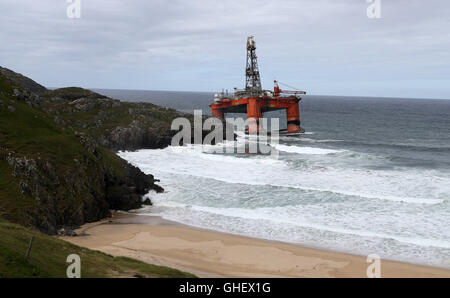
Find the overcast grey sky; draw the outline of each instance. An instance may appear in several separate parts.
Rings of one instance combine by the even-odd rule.
[[[255,35],[263,88],[270,89],[274,78],[315,94],[413,97],[450,99],[450,0],[381,0],[381,19],[368,19],[366,11],[369,5],[366,0],[220,0],[81,0],[81,19],[69,19],[66,14],[67,0],[0,0],[0,64],[31,77],[45,86],[58,87],[75,85],[90,88],[213,91],[223,88],[244,87],[245,47],[247,35]]]

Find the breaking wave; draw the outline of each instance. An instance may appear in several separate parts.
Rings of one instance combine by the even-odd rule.
[[[284,145],[278,144],[274,146],[274,148],[280,151],[291,153],[304,154],[313,154],[320,155],[338,153],[343,151],[341,150],[337,150],[325,149],[310,147],[303,147]]]
[[[148,194],[154,204],[153,208],[136,211],[142,214],[159,215],[168,219],[199,227],[269,239],[291,242],[326,249],[332,249],[357,254],[379,253],[382,257],[450,268],[450,220],[448,216],[450,207],[450,175],[435,169],[419,169],[394,166],[388,157],[338,148],[324,148],[305,146],[302,140],[275,144],[274,148],[280,152],[280,156],[243,154],[219,154],[214,151],[219,147],[233,147],[242,143],[243,139],[239,137],[237,141],[211,146],[189,146],[131,152],[119,152],[120,156],[161,180],[161,184],[167,191],[162,194]]]

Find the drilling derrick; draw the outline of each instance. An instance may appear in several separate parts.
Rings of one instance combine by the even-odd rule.
[[[282,90],[277,83],[283,84],[274,80],[274,90],[263,90],[258,67],[255,42],[253,36],[249,36],[247,40],[246,81],[245,89],[241,90],[236,88],[233,95],[226,92],[215,94],[214,101],[210,106],[212,114],[217,117],[223,119],[226,113],[246,113],[248,122],[248,133],[258,133],[264,129],[260,124],[260,119],[263,118],[263,113],[272,111],[281,110],[286,111],[286,132],[296,134],[304,132],[300,125],[299,103],[301,99],[300,95],[307,93],[299,90]]]
[[[249,95],[254,96],[260,95],[262,93],[262,89],[260,75],[257,61],[255,40],[253,36],[249,36],[247,42],[247,49],[246,72],[246,85],[245,90]]]

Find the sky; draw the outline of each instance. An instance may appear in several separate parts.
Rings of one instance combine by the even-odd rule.
[[[80,18],[69,18],[67,12],[71,0],[0,0],[0,65],[21,73],[48,87],[78,86],[88,88],[199,91],[215,92],[222,89],[243,88],[245,83],[246,38],[254,34],[263,87],[270,90],[275,79],[316,95],[373,96],[450,99],[450,0],[440,0],[220,0],[81,0]],[[380,1],[380,10],[373,10],[374,4],[367,1]]]

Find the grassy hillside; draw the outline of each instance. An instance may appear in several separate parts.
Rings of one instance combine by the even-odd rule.
[[[31,79],[22,75],[11,70],[0,66],[0,74],[7,78],[18,85],[22,86],[28,90],[32,92],[40,93],[45,92],[48,90],[43,86],[39,84]]]
[[[0,277],[65,277],[67,265],[65,260],[69,254],[77,254],[81,257],[83,277],[143,276],[152,277],[193,277],[191,275],[167,268],[149,265],[127,258],[114,258],[105,254],[82,248],[41,233],[54,234],[66,232],[87,222],[97,221],[110,215],[110,210],[127,210],[139,208],[142,202],[142,196],[152,190],[159,192],[164,190],[156,184],[153,176],[145,174],[116,155],[112,150],[166,147],[170,142],[172,133],[170,126],[172,119],[184,115],[175,111],[149,104],[139,103],[125,103],[105,97],[85,89],[72,87],[49,91],[30,79],[8,70],[0,68]],[[30,260],[26,262],[24,257],[31,235],[36,235]]]
[[[95,221],[108,216],[110,209],[132,209],[140,207],[141,197],[151,189],[163,190],[155,185],[153,176],[144,174],[138,169],[130,165],[111,151],[98,145],[95,140],[81,133],[76,133],[71,127],[59,124],[55,120],[53,116],[41,109],[35,107],[29,100],[43,101],[40,97],[30,94],[20,86],[0,74],[0,216],[12,222],[35,228],[53,234],[62,226],[77,226],[87,222]]]
[[[79,254],[81,261],[81,277],[170,277],[175,277],[179,278],[194,277],[193,275],[165,267],[152,265],[128,258],[122,257],[113,257],[103,253],[86,249],[41,233],[30,230],[18,225],[12,224],[0,219],[0,278],[12,278],[17,277],[21,278],[38,277],[66,277],[66,271],[69,264],[65,262],[69,254]],[[29,260],[25,262],[25,256],[28,245],[33,234],[35,236]]]

